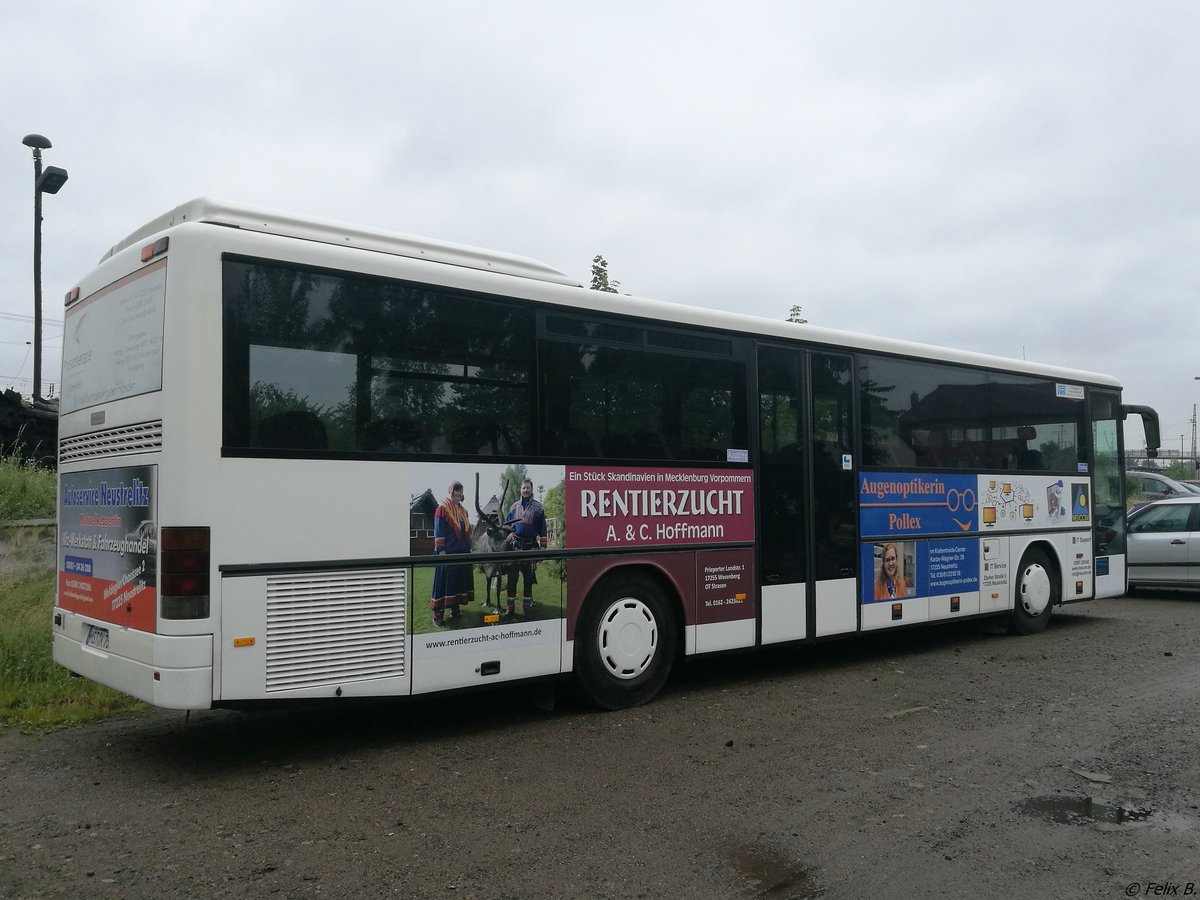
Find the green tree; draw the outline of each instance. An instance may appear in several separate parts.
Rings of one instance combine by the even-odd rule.
[[[520,496],[521,483],[528,477],[526,466],[520,463],[509,465],[503,472],[496,488],[501,500],[501,519],[507,514],[508,509]]]
[[[805,324],[809,321],[802,317],[802,307],[799,305],[793,305],[790,310],[789,314],[786,321],[798,324]]]
[[[561,549],[565,546],[566,532],[565,507],[565,489],[563,483],[559,482],[548,489],[544,495],[543,504],[548,526],[552,533],[551,549]],[[560,559],[546,561],[544,565],[561,581],[565,576],[565,562]]]
[[[591,289],[597,291],[617,293],[620,285],[619,281],[610,281],[607,262],[602,255],[597,254],[594,258],[592,264],[592,270]]]
[[[1189,460],[1181,460],[1173,462],[1163,470],[1163,474],[1176,480],[1188,480],[1197,478],[1197,471],[1194,463]]]

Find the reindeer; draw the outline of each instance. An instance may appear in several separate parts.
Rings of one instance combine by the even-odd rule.
[[[476,474],[475,504],[479,518],[472,535],[472,552],[476,554],[504,552],[512,548],[507,538],[512,534],[512,527],[501,521],[504,500],[507,495],[507,481],[503,487],[499,501],[493,496],[486,509],[479,505],[479,473]],[[485,608],[497,610],[501,609],[501,582],[508,570],[507,564],[494,560],[479,562],[478,567],[485,577]],[[490,600],[493,581],[495,585],[495,604]]]

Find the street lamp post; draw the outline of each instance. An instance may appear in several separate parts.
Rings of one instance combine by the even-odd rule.
[[[23,138],[23,144],[32,149],[34,164],[34,335],[33,348],[34,362],[33,399],[35,403],[41,398],[42,304],[41,289],[41,197],[43,193],[56,194],[68,178],[67,170],[50,165],[43,172],[41,151],[53,147],[49,139],[39,134],[29,134]]]

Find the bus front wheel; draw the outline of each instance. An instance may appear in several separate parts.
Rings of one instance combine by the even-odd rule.
[[[1060,601],[1060,587],[1057,572],[1044,550],[1032,548],[1023,556],[1019,569],[1013,608],[1009,622],[1010,633],[1026,635],[1034,634],[1044,630],[1051,616],[1054,605]]]
[[[615,710],[645,704],[658,693],[671,671],[677,647],[676,621],[672,608],[660,588],[651,580],[642,576],[622,576],[603,583],[589,596],[576,627],[574,672],[580,689],[589,700],[603,709]]]

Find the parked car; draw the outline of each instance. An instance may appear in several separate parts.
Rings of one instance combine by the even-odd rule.
[[[1127,525],[1127,565],[1130,587],[1141,585],[1200,587],[1200,495],[1190,494],[1147,504],[1129,514]]]
[[[1143,471],[1127,471],[1126,476],[1127,497],[1132,501],[1131,512],[1153,501],[1176,496],[1200,496],[1200,492],[1194,490],[1188,486],[1159,473]]]

